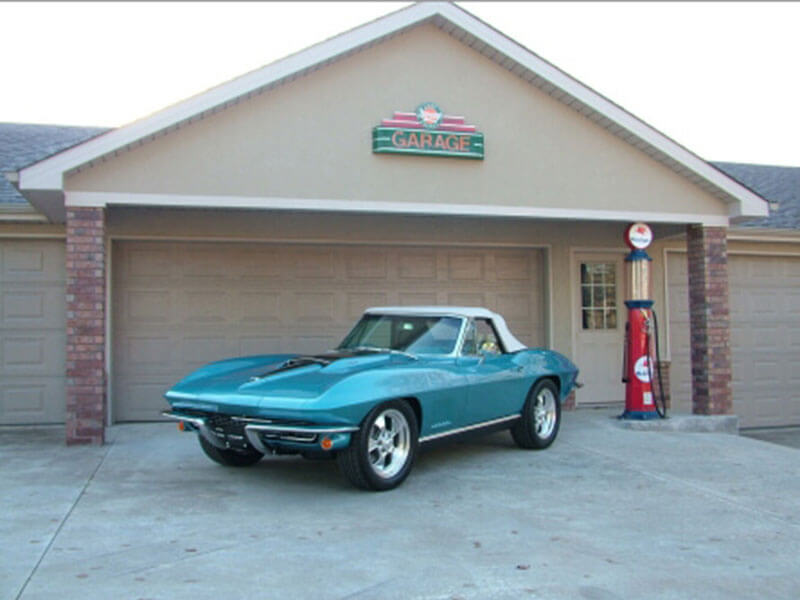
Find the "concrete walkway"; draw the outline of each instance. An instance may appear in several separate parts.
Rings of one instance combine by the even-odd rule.
[[[350,488],[332,461],[313,462],[293,457],[268,458],[250,469],[225,469],[204,458],[192,434],[177,434],[173,423],[113,426],[106,447],[64,448],[61,429],[0,429],[0,504],[0,599],[180,599],[227,598],[442,599],[668,599],[797,599],[800,595],[800,450],[728,434],[632,431],[620,428],[607,411],[583,410],[566,414],[559,440],[546,452],[519,451],[505,432],[423,452],[406,484],[391,493],[367,493]]]

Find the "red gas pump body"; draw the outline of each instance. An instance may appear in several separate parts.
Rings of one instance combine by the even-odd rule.
[[[638,302],[633,302],[636,306],[628,308],[628,321],[627,344],[625,372],[626,389],[625,400],[625,411],[621,418],[634,419],[646,419],[658,417],[652,393],[652,376],[653,372],[650,348],[650,330],[652,315],[649,307],[641,307]]]
[[[626,419],[648,419],[660,417],[654,402],[652,386],[653,370],[651,347],[652,300],[649,291],[649,263],[651,259],[644,250],[652,242],[652,231],[645,223],[634,223],[625,230],[625,240],[631,251],[626,260],[629,270],[630,298],[625,301],[628,312],[628,319],[624,352],[625,359],[623,380],[626,384],[625,403],[625,411],[620,417]]]

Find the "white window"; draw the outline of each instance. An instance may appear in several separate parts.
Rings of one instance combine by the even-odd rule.
[[[580,264],[581,306],[582,326],[583,330],[608,330],[617,328],[617,281],[616,264],[612,262],[584,262]]]

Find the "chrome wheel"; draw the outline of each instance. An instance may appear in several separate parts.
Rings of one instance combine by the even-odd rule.
[[[404,467],[409,457],[411,446],[411,433],[409,424],[405,416],[400,411],[393,408],[388,408],[379,414],[371,424],[368,436],[367,455],[369,465],[374,473],[381,478],[388,479],[398,474]]]
[[[511,434],[516,443],[522,448],[539,450],[549,447],[555,439],[559,431],[561,410],[558,389],[553,381],[549,379],[542,379],[535,384],[529,392],[521,412],[520,417],[511,428]]]
[[[536,396],[534,406],[534,427],[537,437],[544,439],[549,437],[553,431],[557,421],[556,400],[554,394],[550,388],[544,387]]]

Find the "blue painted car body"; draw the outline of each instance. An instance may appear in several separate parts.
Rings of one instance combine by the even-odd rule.
[[[252,447],[263,453],[319,453],[321,441],[326,440],[325,450],[335,452],[348,447],[370,411],[381,404],[400,399],[410,404],[416,416],[419,443],[472,429],[518,420],[531,390],[542,378],[552,381],[562,402],[575,386],[578,369],[569,359],[557,352],[541,348],[523,348],[495,353],[463,354],[464,333],[472,322],[470,316],[461,316],[459,342],[448,354],[422,353],[414,355],[395,350],[341,348],[317,355],[275,354],[241,357],[208,364],[181,380],[164,395],[173,410],[165,415],[181,420],[185,429],[198,432],[219,449]]]

